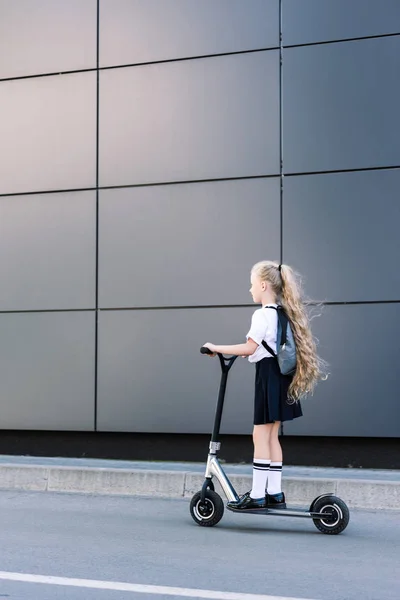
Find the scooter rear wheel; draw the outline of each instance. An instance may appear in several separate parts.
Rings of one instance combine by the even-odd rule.
[[[190,513],[194,521],[200,526],[211,527],[217,524],[221,519],[224,513],[224,503],[220,496],[214,491],[207,488],[204,503],[201,499],[201,491],[197,492],[192,498],[190,504]]]
[[[326,518],[321,519],[317,518],[312,519],[318,530],[325,534],[332,535],[336,535],[342,532],[348,525],[350,516],[348,508],[344,501],[334,495],[317,498],[312,504],[311,511],[315,513],[326,513]]]

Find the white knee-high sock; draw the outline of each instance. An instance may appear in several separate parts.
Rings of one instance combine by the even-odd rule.
[[[278,462],[272,461],[270,464],[270,468],[268,476],[268,481],[267,492],[270,494],[276,494],[281,492],[282,462]]]
[[[250,493],[250,497],[254,499],[265,497],[265,490],[269,471],[270,459],[260,459],[254,458],[253,465],[253,480],[252,489]]]

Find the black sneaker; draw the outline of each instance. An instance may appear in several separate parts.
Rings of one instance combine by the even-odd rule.
[[[265,509],[266,507],[266,498],[264,497],[258,499],[254,499],[250,497],[250,492],[246,492],[238,501],[231,501],[227,503],[227,508],[236,511],[246,510]]]
[[[267,508],[283,509],[287,508],[286,507],[285,497],[283,492],[279,492],[281,493],[274,494],[270,494],[266,493],[265,499]]]

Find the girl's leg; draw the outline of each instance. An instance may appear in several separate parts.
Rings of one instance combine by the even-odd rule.
[[[282,449],[279,440],[279,434],[280,422],[275,422],[272,427],[270,434],[269,441],[271,463],[270,464],[270,470],[268,476],[268,483],[267,492],[272,495],[281,493],[282,459]]]
[[[270,440],[272,428],[274,424],[263,424],[261,425],[254,425],[253,432],[254,456],[261,459],[270,459]]]
[[[280,422],[275,422],[272,427],[269,440],[270,454],[271,461],[275,461],[282,462],[282,449],[280,444],[279,437]]]
[[[273,424],[263,424],[261,425],[255,425],[253,431],[254,454],[253,469],[253,480],[252,489],[249,496],[254,499],[259,499],[265,497],[265,492],[269,469],[270,461],[270,437]]]

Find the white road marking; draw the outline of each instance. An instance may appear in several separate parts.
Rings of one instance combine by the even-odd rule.
[[[159,595],[166,595],[205,599],[210,600],[308,600],[306,599],[282,597],[259,594],[238,593],[230,592],[197,589],[163,586],[148,585],[108,581],[104,581],[48,576],[0,571],[0,580],[13,581],[28,583],[68,586],[97,589],[104,589],[116,591],[123,591],[137,593],[143,593]]]

